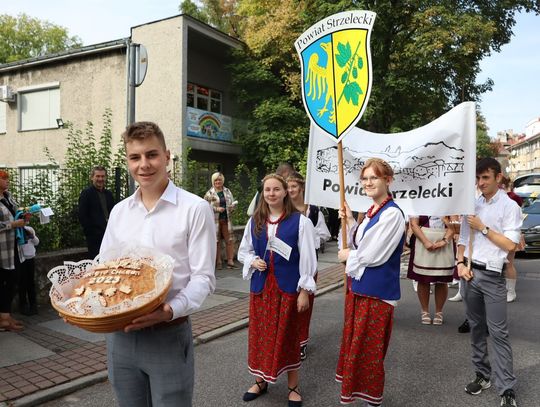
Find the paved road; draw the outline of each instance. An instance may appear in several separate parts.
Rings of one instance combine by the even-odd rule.
[[[445,310],[445,323],[442,327],[420,325],[417,300],[409,281],[402,280],[403,297],[395,314],[394,330],[386,363],[387,369],[387,380],[384,406],[391,407],[473,406],[477,407],[498,406],[501,401],[493,388],[479,396],[469,396],[463,391],[464,385],[473,377],[468,334],[458,334],[456,329],[463,319],[463,303],[448,303]],[[216,406],[223,407],[249,405],[241,401],[241,396],[253,380],[246,370],[247,331],[245,329],[196,347],[196,371],[195,406]],[[301,386],[306,406],[339,406],[339,385],[333,381],[334,368],[337,360],[342,321],[343,298],[341,289],[316,299],[312,329],[312,342],[308,350],[309,356],[301,371]],[[540,405],[540,287],[540,278],[521,279],[518,288],[518,302],[509,305],[510,330],[514,353],[515,369],[519,382],[517,390],[519,407],[536,407]],[[109,383],[101,383],[44,405],[49,407],[70,406],[111,406],[114,402]],[[254,407],[277,406],[286,404],[286,381],[284,376],[276,385],[271,386],[268,394],[251,403]],[[537,270],[536,274],[540,277],[540,259],[520,258],[517,262],[518,270]]]

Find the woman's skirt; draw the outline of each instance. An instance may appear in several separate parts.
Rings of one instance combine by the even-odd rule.
[[[297,310],[297,300],[298,294],[290,294],[282,292],[277,285],[274,274],[270,271],[262,292],[258,294],[250,293],[250,314],[248,348],[248,369],[251,374],[261,377],[267,382],[274,383],[280,374],[292,370],[297,370],[301,366],[300,353],[300,343],[299,314]]]
[[[341,403],[345,404],[350,403],[357,399],[361,399],[371,404],[378,405],[382,403],[385,377],[384,360],[389,344],[392,328],[394,307],[383,301],[373,298],[356,295],[350,291],[346,295],[345,312],[345,317],[341,347],[336,374],[336,381],[341,382]]]
[[[410,240],[410,253],[407,277],[420,283],[448,283],[452,282],[454,274],[456,270],[456,266],[441,268],[434,268],[426,267],[426,263],[425,259],[421,262],[417,259],[416,252],[422,243],[419,241],[413,233]],[[455,245],[453,241],[452,253],[447,252],[443,255],[448,256],[447,263],[453,265],[455,261]],[[433,256],[440,255],[434,251]]]

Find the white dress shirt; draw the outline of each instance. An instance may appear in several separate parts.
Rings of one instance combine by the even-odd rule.
[[[313,237],[315,232],[312,222],[302,214],[299,223],[298,248],[300,257],[299,264],[300,278],[298,284],[297,290],[304,289],[308,291],[315,292],[316,288],[314,277],[317,271],[317,261],[315,253],[315,245]],[[257,270],[250,264],[258,257],[255,253],[254,247],[252,242],[251,229],[252,218],[250,218],[245,228],[244,234],[238,252],[238,260],[243,263],[243,278],[246,280],[250,279],[253,272]],[[277,225],[268,224],[268,236],[271,237],[275,236]],[[279,217],[270,217],[270,221],[276,221]],[[310,238],[303,238],[306,236]]]
[[[380,216],[378,222],[374,225],[363,235],[363,232],[367,225],[370,219],[366,216],[356,230],[355,241],[356,249],[351,249],[346,264],[345,273],[355,279],[360,280],[364,273],[366,267],[373,267],[381,265],[388,261],[403,237],[405,232],[405,220],[401,211],[395,207],[388,207]],[[395,306],[398,301],[390,300],[382,300],[391,305]]]
[[[521,210],[515,201],[509,198],[506,192],[499,189],[495,195],[487,202],[483,195],[478,197],[475,203],[475,213],[480,219],[482,223],[494,231],[502,234],[516,244],[520,242],[520,237],[522,221]],[[501,272],[503,266],[507,259],[508,252],[497,246],[479,231],[474,231],[473,246],[473,251],[472,255],[473,261],[485,265],[488,270]],[[465,246],[465,257],[470,258],[469,253],[469,244],[470,228],[464,216],[461,226],[460,237],[457,245]]]
[[[331,236],[328,228],[325,222],[324,216],[321,210],[319,208],[318,215],[317,223],[314,227],[315,231],[314,239],[315,237],[315,247],[317,250],[320,249],[321,242],[326,242]],[[309,204],[305,216],[309,218],[310,212],[310,207]]]
[[[168,185],[153,209],[147,211],[141,199],[140,188],[131,196],[117,204],[111,212],[100,250],[100,257],[104,255],[108,250],[123,246],[140,246],[154,248],[159,252],[171,256],[174,260],[172,285],[166,299],[173,311],[173,319],[190,314],[199,308],[207,296],[215,290],[214,266],[216,255],[216,234],[213,211],[205,200],[174,185],[170,180]]]

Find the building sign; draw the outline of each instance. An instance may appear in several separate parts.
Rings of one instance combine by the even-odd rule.
[[[232,126],[232,118],[224,115],[190,107],[187,107],[187,136],[201,138],[212,140],[230,142],[234,142]]]

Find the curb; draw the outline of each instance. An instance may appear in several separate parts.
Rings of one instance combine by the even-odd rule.
[[[27,407],[36,406],[74,392],[81,389],[107,380],[107,370],[99,372],[70,381],[29,395],[13,401],[8,404],[4,402],[0,403],[0,407]]]
[[[61,397],[81,389],[108,380],[107,370],[104,371],[99,372],[70,381],[23,397],[9,402],[1,402],[0,407],[32,407]],[[209,342],[220,337],[244,328],[249,325],[249,317],[243,319],[198,336],[193,342],[195,346]],[[336,289],[343,285],[343,281],[326,286],[316,292],[315,297],[320,296]]]

